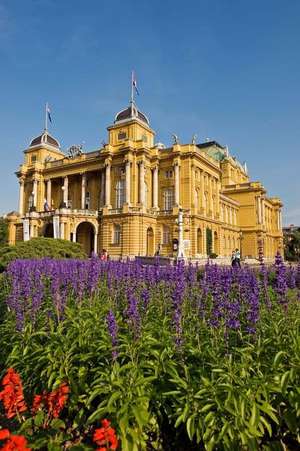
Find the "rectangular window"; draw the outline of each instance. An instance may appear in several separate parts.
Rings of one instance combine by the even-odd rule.
[[[114,226],[114,230],[113,243],[116,244],[120,244],[121,242],[121,227],[120,225],[116,225]]]
[[[33,163],[37,161],[37,156],[36,155],[32,155],[31,158],[31,163]]]
[[[173,171],[172,170],[168,170],[166,171],[165,172],[165,178],[172,178],[173,176]]]
[[[170,231],[169,227],[165,226],[163,226],[163,239],[162,241],[164,245],[168,245],[170,242]]]
[[[164,210],[172,210],[174,203],[174,192],[173,188],[168,188],[170,189],[165,189],[163,196],[164,196]]]
[[[122,140],[126,139],[126,132],[120,132],[118,135],[118,140]]]

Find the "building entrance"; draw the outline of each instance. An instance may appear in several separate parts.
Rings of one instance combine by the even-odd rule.
[[[91,223],[87,222],[83,222],[78,225],[76,232],[76,242],[80,243],[82,246],[87,255],[90,256],[91,254],[94,250],[94,238],[95,234],[93,225]]]

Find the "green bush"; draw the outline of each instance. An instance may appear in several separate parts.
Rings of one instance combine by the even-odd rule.
[[[1,217],[0,218],[0,246],[3,246],[7,244],[8,238],[8,232],[7,221],[5,218]]]
[[[87,256],[79,243],[74,243],[66,240],[40,237],[42,238],[35,238],[25,242],[17,242],[17,244],[13,246],[6,245],[0,249],[0,271],[4,271],[11,260],[19,259],[45,258],[46,257],[59,259],[64,258],[86,258]]]

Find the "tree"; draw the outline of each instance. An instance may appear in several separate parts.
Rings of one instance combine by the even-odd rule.
[[[286,260],[295,261],[300,259],[300,229],[291,232],[285,235],[284,240],[284,250],[285,258]]]
[[[3,246],[7,244],[8,238],[8,227],[6,218],[2,217],[0,217],[0,246]]]

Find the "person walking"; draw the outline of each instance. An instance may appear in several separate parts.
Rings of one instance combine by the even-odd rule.
[[[240,269],[241,267],[241,256],[240,252],[238,248],[235,249],[235,253],[236,267],[237,265]]]
[[[236,257],[234,249],[232,252],[231,259],[231,263],[232,267],[235,267],[237,262],[236,261]]]

